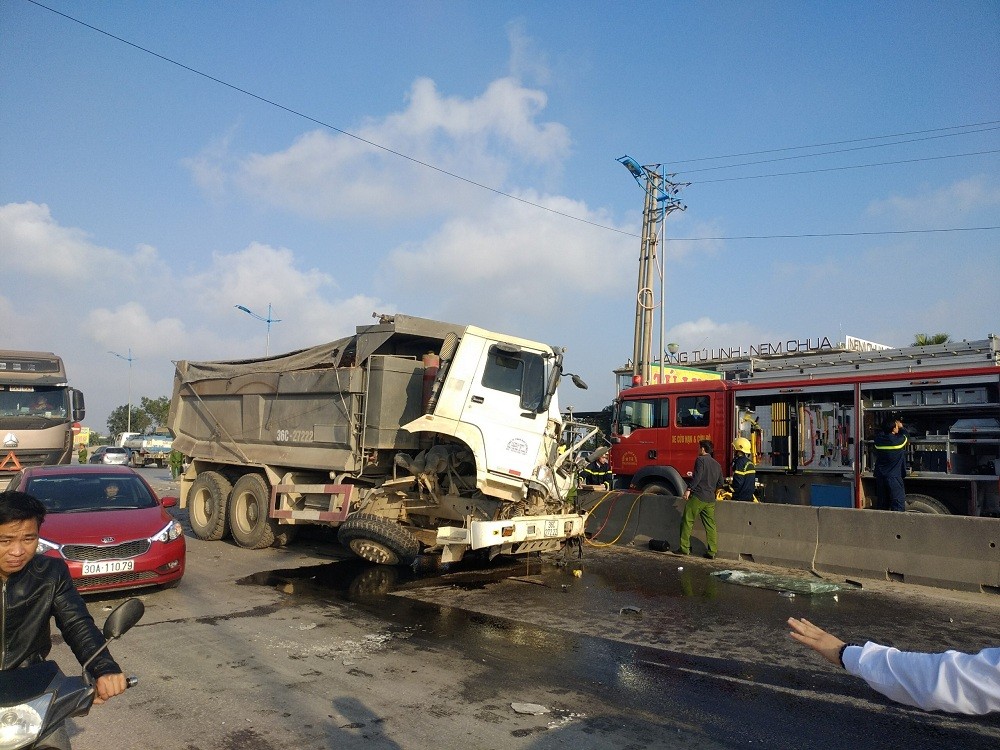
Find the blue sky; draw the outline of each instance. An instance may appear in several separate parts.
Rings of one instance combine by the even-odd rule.
[[[1000,122],[1000,5],[996,2],[250,2],[44,2],[106,35],[27,0],[0,0],[0,341],[3,347],[62,352],[73,383],[86,392],[90,427],[103,431],[108,412],[126,401],[128,366],[107,352],[133,353],[133,397],[169,395],[175,359],[237,359],[264,354],[266,326],[233,308],[239,303],[263,315],[273,305],[272,354],[346,335],[379,313],[400,312],[490,328],[567,347],[567,365],[590,383],[589,391],[564,390],[563,406],[598,410],[614,397],[612,370],[631,357],[643,192],[616,158],[628,153],[642,164],[663,163],[690,185],[681,195],[688,208],[667,219],[665,338],[686,350],[848,334],[892,345],[909,345],[915,332],[947,332],[959,340],[1000,333],[998,230],[881,234],[1000,225],[1000,154]],[[544,210],[419,165],[414,159],[551,210]],[[201,72],[203,76],[112,38],[109,34]],[[828,235],[774,239],[734,239],[776,235]],[[337,130],[411,157],[402,158]]]

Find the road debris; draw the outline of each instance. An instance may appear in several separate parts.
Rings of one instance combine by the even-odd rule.
[[[512,709],[519,714],[536,715],[542,715],[547,714],[551,711],[546,707],[542,705],[533,703],[522,703],[516,702],[510,704]]]

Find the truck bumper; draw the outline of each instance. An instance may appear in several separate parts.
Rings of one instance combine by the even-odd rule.
[[[439,528],[437,532],[437,543],[443,547],[461,547],[472,550],[499,546],[526,545],[535,549],[550,545],[541,543],[560,543],[566,539],[583,535],[587,514],[520,517],[499,521],[472,521],[468,528],[449,526]]]

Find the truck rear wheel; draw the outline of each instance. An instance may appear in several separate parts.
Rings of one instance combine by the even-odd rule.
[[[348,518],[338,529],[338,540],[358,556],[372,563],[388,565],[411,565],[419,553],[420,545],[417,539],[408,531],[399,525],[369,514],[358,514]]]
[[[249,549],[262,549],[272,546],[276,540],[276,532],[279,526],[277,520],[269,518],[270,500],[270,490],[266,482],[259,474],[250,473],[242,476],[235,484],[232,491],[229,510],[229,526],[234,541],[242,547]]]
[[[232,485],[222,474],[214,471],[207,471],[197,475],[188,492],[189,521],[196,538],[208,541],[222,540],[227,531],[227,511]]]
[[[950,510],[942,503],[936,499],[929,496],[918,494],[907,494],[905,497],[905,511],[910,512],[950,515]]]

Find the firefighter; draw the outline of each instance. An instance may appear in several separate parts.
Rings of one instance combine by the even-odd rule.
[[[738,437],[733,443],[734,457],[732,463],[732,499],[738,501],[753,502],[756,480],[755,467],[750,458],[752,450],[749,440],[744,437]]]
[[[609,461],[608,453],[604,453],[586,467],[580,473],[580,477],[585,484],[598,486],[603,485],[610,490],[613,485],[613,477]]]
[[[897,416],[892,416],[887,419],[881,432],[877,433],[874,440],[875,460],[873,472],[876,482],[878,510],[905,511],[905,496],[904,479],[906,472],[905,460],[908,441],[904,431],[902,419]]]

